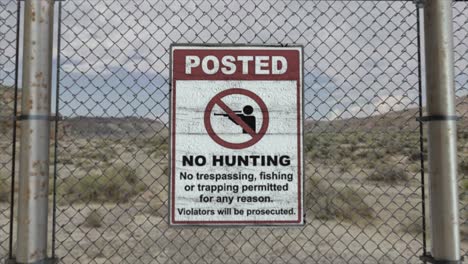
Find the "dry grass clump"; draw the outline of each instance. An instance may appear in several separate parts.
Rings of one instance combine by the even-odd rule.
[[[9,202],[10,200],[10,189],[11,187],[9,181],[4,181],[0,180],[0,202]]]
[[[336,219],[341,220],[346,220],[358,223],[364,220],[368,220],[373,218],[373,210],[364,200],[365,194],[360,190],[346,186],[341,187],[330,185],[328,185],[324,182],[312,179],[305,194],[307,203],[313,217],[324,220],[332,220]]]
[[[468,157],[464,157],[460,159],[459,165],[460,171],[463,176],[464,172],[465,174],[468,173]]]
[[[408,156],[408,160],[413,163],[419,163],[421,159],[421,154],[419,148],[411,148],[411,149],[407,151],[406,155]]]
[[[103,217],[99,212],[99,211],[95,209],[96,210],[92,210],[85,219],[84,224],[85,227],[94,228],[102,227]]]
[[[144,149],[146,154],[150,156],[157,157],[157,156],[166,155],[169,153],[169,139],[170,138],[159,135],[148,140],[144,140],[144,141],[140,140],[136,142],[136,144],[139,148],[143,148]]]
[[[464,179],[463,181],[462,179],[462,190],[464,191],[468,191],[468,179]]]
[[[100,173],[94,171],[81,178],[67,178],[61,186],[62,194],[68,203],[83,202],[113,202],[117,203],[126,202],[131,198],[145,189],[145,186],[138,176],[136,170],[127,165],[114,165],[110,164],[108,168],[102,169]]]
[[[398,166],[394,166],[386,164],[382,164],[381,166],[376,167],[372,174],[369,175],[367,179],[372,181],[376,181],[388,183],[396,183],[400,181],[407,181],[409,180],[409,176],[405,169],[402,168]]]
[[[11,186],[10,175],[8,175],[5,171],[1,171],[0,174],[0,203],[5,203],[10,201],[11,190]]]

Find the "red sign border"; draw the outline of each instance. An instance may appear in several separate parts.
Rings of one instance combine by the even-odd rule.
[[[170,226],[178,227],[189,226],[200,226],[205,227],[210,225],[219,227],[225,225],[236,225],[243,226],[250,224],[254,226],[282,226],[286,224],[295,225],[305,225],[304,219],[305,215],[303,211],[303,188],[302,179],[303,175],[302,171],[304,166],[302,151],[303,147],[303,131],[302,120],[304,115],[303,110],[303,92],[301,88],[303,84],[303,45],[290,45],[286,46],[272,45],[237,45],[203,44],[170,44],[170,76],[171,84],[170,95],[169,120],[171,120],[169,128],[170,140],[169,162],[172,164],[169,167],[169,198],[169,212],[168,217]],[[171,203],[175,202],[175,166],[175,159],[171,159],[175,156],[175,146],[176,138],[175,127],[176,105],[175,101],[176,95],[176,81],[173,77],[174,58],[173,58],[175,50],[184,48],[208,50],[210,49],[227,50],[231,49],[238,50],[261,50],[267,48],[275,50],[284,49],[298,52],[298,56],[299,70],[296,78],[292,79],[297,81],[297,123],[298,133],[297,137],[298,147],[298,220],[293,220],[249,221],[182,221],[175,220],[175,206]]]

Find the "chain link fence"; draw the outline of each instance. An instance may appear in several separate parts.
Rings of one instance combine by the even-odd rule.
[[[419,155],[419,125],[415,120],[418,114],[418,72],[417,11],[414,3],[373,1],[357,2],[325,1],[264,1],[71,1],[63,2],[61,41],[59,111],[64,120],[59,123],[66,135],[59,142],[58,164],[57,253],[65,263],[284,263],[415,263],[423,251],[423,226]],[[305,200],[307,224],[302,228],[169,228],[167,220],[168,191],[167,159],[169,88],[169,47],[170,43],[229,43],[304,44],[305,130],[306,159]]]
[[[14,157],[15,146],[13,138],[15,133],[14,130],[15,97],[15,91],[17,71],[17,55],[17,36],[18,30],[17,26],[18,10],[19,7],[16,1],[7,1],[1,0],[0,3],[0,259],[4,259],[10,251],[9,237],[11,225],[11,213],[12,205],[11,201],[13,176],[12,172],[15,158]]]
[[[454,36],[455,58],[455,66],[457,106],[457,114],[462,118],[458,125],[458,132],[459,174],[460,182],[459,186],[460,194],[460,221],[462,244],[462,248],[465,258],[465,262],[468,257],[468,2],[454,3]]]
[[[55,114],[59,114],[56,133],[56,182],[52,252],[65,263],[420,263],[419,256],[430,248],[430,238],[426,238],[422,181],[426,176],[421,168],[420,142],[427,143],[416,119],[420,114],[420,77],[420,54],[418,9],[412,1],[369,1],[201,0],[156,1],[146,0],[78,0],[57,2],[60,7]],[[306,225],[299,228],[202,228],[168,228],[168,167],[169,47],[171,43],[214,43],[299,44],[304,45],[305,189]],[[455,3],[454,20],[456,61],[457,111],[463,118],[459,123],[460,198],[463,250],[466,259],[468,251],[467,231],[468,93],[468,7],[466,3]],[[7,22],[0,24],[0,32],[12,37],[0,38],[0,49],[7,48],[9,52],[0,53],[0,84],[14,93],[16,41],[16,1],[0,1],[0,18]],[[0,201],[0,258],[7,255],[9,231],[9,204],[12,155],[11,129],[2,123],[2,134],[0,178],[0,200],[7,192],[7,199]],[[12,116],[14,97],[2,96],[2,117],[6,104]]]

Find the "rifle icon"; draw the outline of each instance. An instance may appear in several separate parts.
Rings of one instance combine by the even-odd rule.
[[[218,113],[214,113],[214,116],[223,116],[227,117],[230,115],[226,114]],[[240,113],[243,111],[232,111],[235,113]]]
[[[251,115],[253,112],[253,107],[249,105],[245,105],[242,111],[232,111],[242,120],[254,131],[256,131],[256,120],[255,116]],[[214,116],[222,116],[227,117],[234,123],[239,126],[240,126],[236,121],[227,114],[218,113],[214,113]],[[248,134],[248,132],[243,129],[243,134]]]

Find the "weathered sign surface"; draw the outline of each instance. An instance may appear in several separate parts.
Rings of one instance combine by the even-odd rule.
[[[170,206],[170,224],[176,225],[303,225],[303,163],[302,132],[303,128],[302,67],[302,47],[242,46],[209,46],[173,45],[171,55],[171,91]]]

